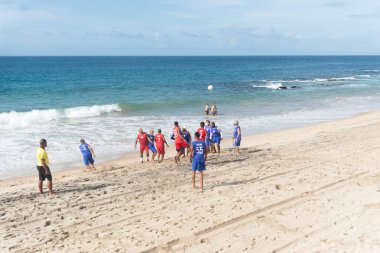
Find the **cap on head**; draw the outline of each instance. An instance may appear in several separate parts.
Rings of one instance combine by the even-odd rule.
[[[80,139],[80,143],[83,144],[85,143],[85,140],[84,139]]]

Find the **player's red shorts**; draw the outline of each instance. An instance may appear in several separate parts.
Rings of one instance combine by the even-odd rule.
[[[141,145],[140,143],[140,153],[141,153],[145,152],[143,151],[148,152],[149,148],[148,149],[148,145]]]
[[[157,149],[157,153],[161,155],[164,155],[165,153],[165,149],[163,144],[162,146],[158,146],[156,147]]]
[[[181,150],[180,149],[188,147],[188,143],[183,139],[179,138],[176,138],[175,141],[175,146],[177,151]]]

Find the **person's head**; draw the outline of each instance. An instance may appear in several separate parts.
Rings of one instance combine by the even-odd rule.
[[[182,127],[182,131],[185,132],[187,131],[186,127]]]
[[[212,122],[211,125],[213,127],[215,127],[215,122]]]
[[[178,127],[179,125],[179,124],[176,120],[174,123],[174,126]]]
[[[81,139],[80,142],[81,144],[85,144],[85,140],[83,139]]]
[[[139,133],[143,133],[143,129],[141,128],[139,128],[138,131]]]
[[[234,126],[238,126],[239,125],[239,121],[237,120],[234,121]]]
[[[201,123],[200,121],[200,127],[202,127],[202,129],[205,125],[206,124],[202,121]]]
[[[206,125],[209,126],[210,124],[210,120],[206,120]]]
[[[198,140],[199,140],[200,136],[199,132],[195,132],[194,135],[195,139]]]
[[[160,129],[159,128],[157,132],[160,134],[162,133],[162,130]]]
[[[208,102],[207,104],[206,102],[206,106],[209,106]]]
[[[152,135],[154,134],[154,130],[152,128],[150,131],[151,136]]]
[[[40,147],[43,148],[47,147],[47,143],[46,139],[41,139],[40,142]]]

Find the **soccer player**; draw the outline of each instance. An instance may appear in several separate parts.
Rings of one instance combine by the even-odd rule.
[[[237,154],[240,154],[241,135],[241,129],[239,125],[239,121],[236,120],[234,123],[234,127],[233,144],[234,148]]]
[[[158,133],[155,136],[155,140],[158,156],[158,162],[162,162],[164,158],[165,152],[165,147],[164,145],[165,143],[168,148],[169,146],[166,141],[164,135],[162,133],[161,129],[158,129]],[[161,161],[160,159],[161,156]]]
[[[140,151],[141,163],[143,163],[143,154],[145,150],[146,154],[147,162],[149,162],[149,155],[148,140],[147,135],[143,130],[141,127],[138,131],[138,133],[137,137],[135,141],[135,150],[136,148],[138,140],[140,143]]]
[[[212,121],[210,130],[211,140],[212,145],[211,148],[213,153],[214,153],[218,152],[220,155],[220,143],[223,138],[222,137],[222,133],[220,129],[215,125],[215,122],[213,122]],[[217,147],[217,151],[216,149]]]
[[[206,164],[205,162],[207,158],[207,151],[206,146],[204,141],[200,140],[200,135],[197,131],[194,135],[194,139],[195,139],[192,143],[192,151],[190,155],[190,160],[192,163],[192,180],[193,188],[197,188],[195,186],[195,177],[197,170],[200,174],[200,187],[202,191],[203,189],[203,171],[206,170]]]
[[[40,193],[43,194],[43,180],[44,182],[46,178],[47,180],[47,185],[49,193],[49,195],[53,195],[52,184],[52,177],[49,166],[49,159],[48,155],[46,151],[47,143],[46,139],[41,139],[40,142],[40,147],[38,148],[36,153],[37,157],[37,169],[39,174],[39,178],[38,187]]]
[[[177,154],[175,157],[175,161],[178,165],[180,156],[183,154],[183,148],[186,148],[188,144],[187,143],[183,136],[182,137],[180,126],[179,128],[179,124],[176,120],[174,123],[173,133],[175,141],[175,145],[177,153]]]
[[[210,120],[206,120],[206,124],[204,128],[205,128],[206,132],[206,136],[205,141],[208,152],[211,152],[211,135],[210,131],[211,127],[210,124]]]
[[[189,156],[191,143],[191,135],[189,131],[187,131],[186,127],[182,127],[182,134],[184,138],[188,144],[186,148],[186,156]],[[185,156],[185,152],[183,152],[184,154]]]
[[[81,139],[80,142],[79,148],[82,153],[83,157],[83,161],[86,166],[86,169],[89,171],[95,172],[96,170],[95,166],[94,165],[94,161],[93,157],[95,157],[94,151],[93,150],[91,146],[87,143],[86,143],[84,139]]]
[[[197,129],[197,131],[200,135],[199,139],[203,141],[205,141],[206,137],[207,137],[206,135],[205,124],[204,122],[200,122],[200,128]]]
[[[154,130],[150,130],[150,134],[147,135],[148,141],[148,146],[149,150],[151,150],[153,154],[152,157],[153,162],[154,160],[154,159],[157,153],[157,151],[154,144],[155,140]]]

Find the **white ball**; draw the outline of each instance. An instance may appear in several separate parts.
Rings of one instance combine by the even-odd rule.
[[[208,88],[208,90],[211,90],[209,91],[213,90],[213,85],[209,85]]]

